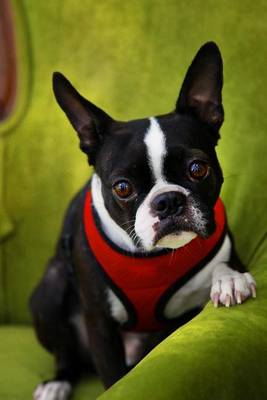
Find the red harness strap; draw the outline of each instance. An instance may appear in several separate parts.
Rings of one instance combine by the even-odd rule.
[[[216,229],[214,233],[207,239],[197,237],[186,245],[173,251],[161,252],[149,256],[140,253],[136,254],[124,251],[109,242],[97,226],[93,213],[91,195],[89,190],[86,195],[84,210],[84,225],[86,237],[90,248],[102,270],[109,279],[116,291],[126,308],[134,310],[135,318],[135,325],[131,326],[131,330],[140,331],[152,331],[161,329],[164,325],[156,317],[155,312],[160,299],[173,285],[178,283],[183,278],[194,269],[199,270],[199,266],[202,261],[206,259],[224,235],[226,222],[225,210],[222,201],[218,199],[214,209],[215,213]]]

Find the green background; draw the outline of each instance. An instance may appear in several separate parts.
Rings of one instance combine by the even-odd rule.
[[[77,137],[53,97],[51,86],[51,73],[56,70],[63,72],[73,83],[81,93],[115,118],[124,120],[164,113],[173,109],[186,69],[200,46],[209,39],[217,42],[223,54],[225,82],[223,96],[226,118],[218,151],[225,177],[222,195],[227,207],[229,222],[234,233],[241,258],[256,275],[259,288],[258,299],[231,310],[214,310],[210,305],[195,319],[162,344],[131,373],[110,391],[103,398],[156,399],[180,398],[185,399],[239,399],[243,396],[253,399],[267,398],[267,389],[265,384],[267,353],[266,239],[267,225],[267,104],[266,100],[267,86],[267,3],[263,1],[155,1],[149,0],[125,2],[111,0],[107,1],[13,0],[19,71],[18,101],[14,115],[0,127],[0,319],[3,326],[0,330],[2,349],[0,353],[0,399],[28,399],[33,387],[39,380],[51,376],[52,361],[37,345],[29,327],[30,318],[27,308],[27,300],[34,286],[40,278],[46,262],[52,254],[64,212],[71,197],[90,175],[85,156],[79,151]],[[97,383],[83,386],[77,398],[96,398]]]

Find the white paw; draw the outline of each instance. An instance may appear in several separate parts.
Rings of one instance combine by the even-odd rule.
[[[33,399],[36,400],[65,400],[69,399],[72,389],[71,385],[69,382],[65,381],[50,381],[50,382],[39,384],[33,394]]]
[[[250,297],[256,298],[256,283],[253,277],[248,273],[240,273],[235,271],[223,264],[222,264],[221,268],[217,269],[213,276],[210,296],[213,303],[216,308],[220,304],[229,307],[236,304],[240,304]]]

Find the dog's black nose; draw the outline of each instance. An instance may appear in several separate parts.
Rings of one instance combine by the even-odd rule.
[[[171,191],[173,192],[167,192],[160,194],[153,199],[151,205],[153,210],[157,216],[161,219],[165,218],[169,216],[177,215],[177,216],[182,214],[186,200],[186,198],[182,193],[175,191]]]

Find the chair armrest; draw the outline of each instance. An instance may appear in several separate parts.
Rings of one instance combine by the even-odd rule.
[[[163,400],[170,399],[193,400],[223,399],[232,400],[246,399],[253,400],[267,399],[267,380],[266,376],[267,362],[267,246],[265,242],[259,252],[259,257],[255,257],[251,270],[258,284],[258,295],[256,299],[250,299],[243,304],[228,309],[223,307],[216,309],[209,303],[199,315],[175,332],[157,347],[137,365],[134,369],[102,395],[98,399],[105,400],[119,399],[136,400],[144,399]]]

